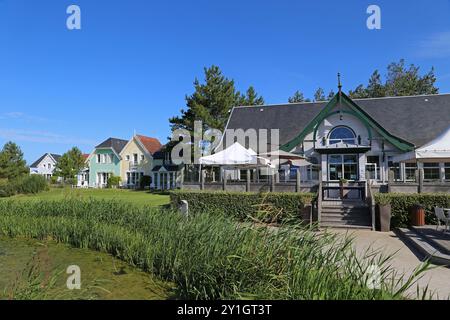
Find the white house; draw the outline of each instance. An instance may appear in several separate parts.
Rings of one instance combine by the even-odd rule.
[[[43,155],[30,166],[30,174],[38,174],[43,176],[47,179],[49,180],[52,176],[54,172],[56,164],[61,156],[57,154],[47,153]]]

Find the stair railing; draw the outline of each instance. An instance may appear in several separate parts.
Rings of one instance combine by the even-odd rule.
[[[366,182],[366,194],[367,194],[366,198],[366,202],[369,207],[370,212],[371,216],[372,226],[372,231],[375,231],[375,205],[376,207],[375,201],[372,190],[371,185],[372,187],[372,182],[369,178]]]

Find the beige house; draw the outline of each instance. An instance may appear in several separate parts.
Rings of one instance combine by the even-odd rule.
[[[144,176],[151,176],[154,164],[153,161],[153,154],[160,150],[162,146],[158,139],[135,134],[125,146],[120,153],[121,160],[120,163],[121,183],[122,187],[133,188],[139,187],[140,183],[140,179]]]

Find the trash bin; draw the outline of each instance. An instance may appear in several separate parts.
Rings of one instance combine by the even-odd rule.
[[[425,224],[425,211],[424,207],[418,204],[414,205],[410,208],[410,217],[411,225],[414,226],[424,226]]]

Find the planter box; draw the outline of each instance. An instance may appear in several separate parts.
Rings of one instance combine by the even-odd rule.
[[[388,232],[390,231],[391,211],[391,205],[389,204],[387,205],[377,205],[376,208],[376,230],[379,231],[384,232]]]

